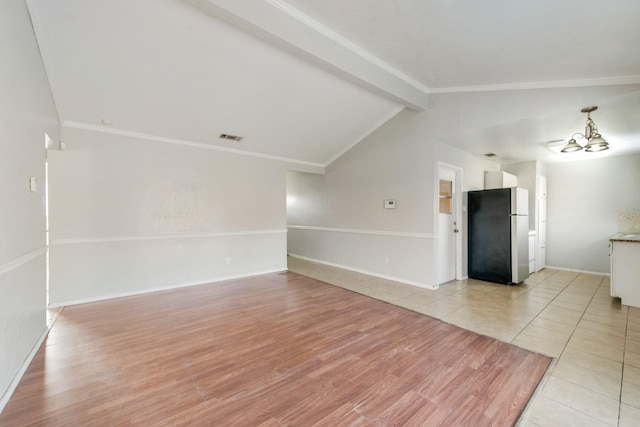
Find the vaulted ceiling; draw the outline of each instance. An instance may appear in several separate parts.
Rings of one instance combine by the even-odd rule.
[[[429,94],[516,88],[587,87],[602,85],[640,84],[640,30],[637,25],[640,3],[636,0],[619,0],[607,3],[597,0],[541,0],[534,2],[423,0],[390,1],[386,0],[243,0],[27,0],[61,121],[67,126],[210,145],[318,165],[329,163],[404,108],[427,109]],[[550,115],[528,119],[444,141],[473,152],[504,151],[512,161],[539,157],[543,142],[580,129],[566,127],[581,119],[578,105],[574,111],[550,111]],[[629,152],[640,148],[640,131],[634,118],[640,116],[640,96],[620,93],[609,101],[611,121],[604,110],[599,111],[613,133],[615,124]],[[524,131],[535,134],[542,144],[524,152],[517,142]],[[241,143],[219,139],[221,133],[243,136]]]
[[[563,82],[632,77],[640,76],[640,54],[635,53],[640,42],[640,32],[637,28],[640,3],[634,0],[623,0],[607,3],[596,0],[546,0],[526,1],[482,0],[394,0],[286,0],[288,4],[325,25],[357,45],[435,91],[488,86],[534,84],[545,86],[552,82]]]

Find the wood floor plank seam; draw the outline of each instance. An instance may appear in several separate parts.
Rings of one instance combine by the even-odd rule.
[[[379,425],[514,425],[550,363],[551,359],[412,311],[294,273],[286,272],[68,307],[60,312],[49,334],[0,417],[2,426],[115,425],[262,425],[266,426]]]

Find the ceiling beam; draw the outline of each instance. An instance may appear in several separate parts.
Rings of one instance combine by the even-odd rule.
[[[400,103],[409,108],[420,111],[427,109],[428,88],[314,20],[279,0],[249,1],[227,0],[184,0],[209,14],[232,24],[240,29],[334,74]]]

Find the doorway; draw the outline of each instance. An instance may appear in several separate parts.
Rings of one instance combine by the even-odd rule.
[[[461,234],[461,207],[462,201],[461,197],[462,169],[458,167],[439,162],[438,167],[438,176],[436,188],[437,200],[436,206],[437,216],[436,222],[437,230],[436,257],[436,281],[438,285],[461,278]]]

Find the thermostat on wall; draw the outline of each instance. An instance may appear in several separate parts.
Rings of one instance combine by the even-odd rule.
[[[384,200],[384,208],[387,209],[395,209],[396,207],[396,201],[394,200]]]

